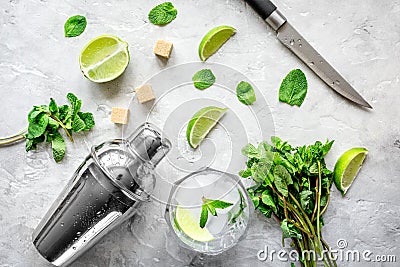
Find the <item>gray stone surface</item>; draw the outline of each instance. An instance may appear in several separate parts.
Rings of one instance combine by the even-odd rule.
[[[62,103],[68,91],[76,93],[84,102],[84,109],[95,113],[96,127],[89,133],[77,137],[75,144],[67,143],[67,156],[60,165],[53,162],[48,147],[42,147],[36,152],[25,153],[23,144],[0,148],[0,266],[50,266],[35,250],[31,243],[31,233],[85,156],[90,146],[121,135],[121,128],[110,123],[108,111],[111,106],[127,106],[133,95],[132,89],[167,67],[198,60],[197,46],[204,33],[214,26],[225,24],[235,26],[239,33],[223,47],[218,54],[210,58],[210,62],[222,63],[234,68],[248,77],[264,95],[274,118],[276,134],[297,145],[330,138],[337,141],[327,159],[328,165],[332,167],[339,155],[350,147],[365,146],[371,152],[351,191],[343,198],[334,188],[331,204],[325,217],[326,225],[322,233],[334,248],[339,237],[347,240],[349,249],[370,250],[375,254],[393,254],[400,262],[400,207],[399,203],[400,171],[400,90],[400,1],[344,1],[283,0],[276,3],[293,24],[329,62],[335,66],[374,107],[371,111],[358,108],[334,93],[276,40],[272,32],[243,1],[188,0],[174,2],[179,11],[178,18],[166,27],[157,27],[147,22],[147,13],[158,1],[91,1],[3,0],[0,4],[0,86],[2,103],[0,135],[7,136],[25,127],[27,113],[33,105],[47,102],[50,96]],[[165,206],[157,201],[143,204],[135,217],[111,233],[76,262],[72,266],[230,266],[289,266],[289,263],[259,261],[255,255],[266,245],[271,249],[279,250],[281,241],[279,227],[274,221],[255,215],[246,238],[233,249],[217,257],[201,257],[179,247],[168,229],[163,217]],[[104,84],[94,84],[84,78],[79,69],[78,56],[85,43],[94,37],[106,33],[115,34],[129,43],[132,59],[126,73],[115,81]],[[277,90],[284,75],[293,68],[303,68],[309,83],[309,91],[302,108],[295,108],[278,102]],[[86,15],[89,26],[80,37],[67,39],[63,35],[63,24],[68,17],[75,14]],[[174,42],[174,50],[168,63],[158,60],[151,52],[157,38],[164,38]],[[352,263],[341,262],[338,266],[399,266],[394,263]]]

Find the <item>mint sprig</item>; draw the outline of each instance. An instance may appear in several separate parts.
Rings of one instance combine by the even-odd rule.
[[[53,156],[56,162],[60,162],[64,158],[66,150],[66,145],[62,136],[58,130],[61,127],[70,140],[74,142],[72,135],[73,132],[87,131],[94,127],[95,124],[93,114],[88,112],[86,113],[80,112],[82,101],[77,98],[74,94],[69,93],[66,95],[71,105],[58,106],[53,98],[50,99],[49,105],[34,106],[28,116],[29,125],[27,134],[25,135],[26,141],[26,151],[34,150],[37,148],[37,144],[45,141],[51,143]]]
[[[211,213],[212,216],[217,216],[217,212],[216,209],[225,209],[233,205],[232,203],[226,202],[225,201],[208,199],[204,197],[202,197],[202,209],[200,219],[200,224],[199,224],[201,228],[204,228],[207,222],[208,218],[208,213]]]
[[[171,22],[175,19],[177,15],[177,11],[176,9],[171,2],[165,2],[156,6],[149,12],[148,17],[149,20],[152,24],[157,25],[163,25],[167,24]]]

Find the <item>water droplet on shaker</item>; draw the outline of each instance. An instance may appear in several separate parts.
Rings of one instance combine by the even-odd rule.
[[[314,66],[315,63],[314,62],[310,62],[310,66]]]
[[[63,227],[64,225],[63,221],[61,224],[60,222],[60,226]]]
[[[337,81],[336,79],[335,84],[340,85],[340,81],[338,79]]]
[[[302,44],[297,45],[301,48],[302,46]]]
[[[294,45],[295,41],[293,39],[291,40],[290,41],[290,45]]]

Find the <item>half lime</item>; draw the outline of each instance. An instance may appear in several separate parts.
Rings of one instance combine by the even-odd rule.
[[[113,80],[120,76],[128,66],[130,59],[128,48],[128,44],[116,36],[108,35],[101,35],[91,40],[82,51],[79,59],[80,67],[85,77],[94,82],[101,83]]]

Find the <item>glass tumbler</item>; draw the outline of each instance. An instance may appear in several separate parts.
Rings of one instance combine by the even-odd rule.
[[[198,252],[210,255],[215,255],[224,252],[238,243],[244,236],[246,232],[252,210],[253,205],[248,196],[246,190],[242,184],[238,176],[219,171],[210,168],[206,168],[191,174],[176,182],[171,191],[165,214],[166,220],[182,246]],[[207,210],[207,221],[203,229],[200,225],[200,216],[204,217],[203,213],[203,204],[214,200],[222,201],[229,204],[224,208],[215,208],[215,215]]]

